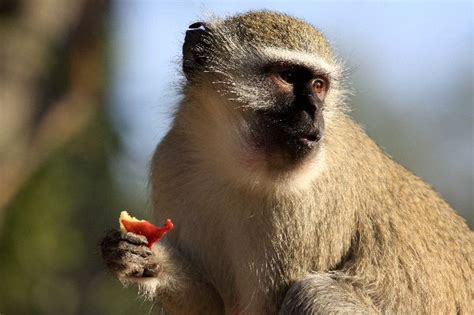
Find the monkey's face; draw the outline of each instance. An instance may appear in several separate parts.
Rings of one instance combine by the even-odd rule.
[[[267,106],[255,109],[252,115],[254,115],[251,137],[257,149],[261,151],[276,164],[282,163],[281,167],[291,166],[317,150],[324,133],[324,120],[323,113],[325,96],[329,88],[329,78],[323,73],[315,71],[305,66],[286,62],[268,64],[264,69],[264,79],[266,87],[273,96]]]
[[[208,23],[196,23],[190,26],[183,49],[183,69],[190,85],[202,95],[214,95],[212,104],[214,108],[209,110],[210,115],[222,117],[231,115],[239,117],[239,122],[234,126],[222,124],[215,132],[220,137],[218,145],[222,148],[223,141],[231,142],[236,139],[243,145],[234,145],[229,151],[234,155],[239,155],[237,147],[245,147],[246,160],[263,162],[257,164],[269,169],[278,170],[290,170],[319,153],[323,141],[327,113],[336,108],[338,103],[342,103],[339,91],[340,66],[333,60],[324,37],[310,25],[300,21],[293,21],[299,28],[292,34],[285,29],[285,16],[261,14],[245,22],[246,17],[235,23],[231,20],[227,20]],[[238,136],[232,135],[228,141],[222,138],[234,128],[240,132]],[[262,35],[258,33],[262,28],[269,26],[270,33]],[[253,23],[260,23],[255,32],[252,28]],[[224,109],[233,108],[223,115]],[[274,28],[276,22],[282,29]],[[265,20],[269,18],[267,26]]]

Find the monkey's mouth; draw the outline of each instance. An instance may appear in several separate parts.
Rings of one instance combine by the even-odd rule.
[[[313,147],[320,141],[321,137],[321,133],[318,131],[313,131],[306,135],[299,137],[297,140],[300,144],[309,148],[311,148]]]
[[[264,143],[265,151],[273,158],[276,156],[280,156],[283,162],[287,160],[288,166],[294,163],[302,160],[312,152],[314,152],[318,148],[322,135],[322,130],[317,128],[311,128],[310,131],[298,130],[273,130],[270,136],[268,133]]]
[[[269,160],[281,162],[282,167],[290,167],[303,160],[307,157],[318,151],[319,145],[324,134],[324,121],[322,115],[317,115],[314,118],[301,112],[291,113],[275,113],[261,112],[259,117],[257,127],[254,129],[259,131],[253,134],[253,141],[257,149],[264,153]]]

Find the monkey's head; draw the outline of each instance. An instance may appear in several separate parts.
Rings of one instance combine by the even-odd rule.
[[[201,127],[191,131],[205,150],[211,152],[215,160],[224,160],[228,167],[241,171],[246,170],[253,174],[266,174],[273,178],[290,174],[309,165],[314,165],[322,153],[325,135],[325,126],[342,103],[341,70],[333,55],[329,43],[317,29],[305,22],[283,14],[261,11],[231,17],[226,19],[191,24],[186,34],[183,50],[183,71],[187,80],[184,90],[188,106],[193,107],[193,116],[203,122],[194,124],[188,116],[187,122]]]

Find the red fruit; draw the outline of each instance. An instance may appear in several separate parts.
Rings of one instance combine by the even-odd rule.
[[[119,220],[121,230],[125,232],[129,232],[145,236],[148,242],[148,247],[150,247],[157,241],[166,233],[173,228],[173,224],[171,220],[167,218],[165,225],[161,228],[160,228],[145,220],[139,220],[134,217],[130,216],[126,211],[122,211]]]

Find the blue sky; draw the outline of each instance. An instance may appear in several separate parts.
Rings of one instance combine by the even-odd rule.
[[[222,1],[218,2],[182,1],[123,0],[115,1],[111,25],[113,32],[113,44],[112,83],[109,95],[110,104],[127,150],[117,164],[122,171],[119,177],[124,184],[135,186],[141,195],[146,196],[145,188],[147,164],[154,147],[167,130],[176,96],[176,85],[181,79],[179,75],[181,46],[187,26],[211,14],[226,15],[253,9],[269,9],[284,12],[304,19],[323,31],[334,45],[340,57],[347,61],[355,95],[352,99],[353,115],[388,153],[431,183],[461,208],[472,207],[473,113],[473,4],[468,1],[359,2],[339,1]]]

